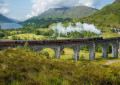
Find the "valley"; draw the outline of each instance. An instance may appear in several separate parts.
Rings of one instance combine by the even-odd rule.
[[[64,48],[62,52],[60,54],[60,59],[56,59],[56,56],[54,50],[49,48],[44,49],[41,51],[37,52],[33,49],[30,48],[28,43],[25,43],[24,46],[17,46],[17,48],[8,47],[8,48],[4,50],[0,50],[0,85],[119,85],[120,83],[120,58],[113,58],[113,54],[112,43],[110,44],[109,45],[107,53],[108,53],[108,58],[101,58],[103,57],[102,52],[103,50],[101,45],[98,45],[95,49],[95,55],[96,57],[94,61],[90,61],[89,58],[89,46],[84,46],[84,48],[80,50],[81,51],[77,54],[79,55],[79,60],[77,61],[74,60],[74,51],[72,48],[68,47]],[[13,41],[22,40],[53,40],[82,38],[86,38],[103,37],[103,39],[111,38],[116,37],[120,37],[120,33],[110,28],[115,28],[119,29],[120,27],[120,0],[117,0],[112,3],[105,6],[101,9],[99,10],[95,8],[85,6],[81,6],[65,7],[64,6],[53,8],[48,9],[42,13],[37,16],[35,16],[20,22],[20,21],[9,18],[4,16],[5,15],[0,14],[0,27],[2,23],[10,23],[10,24],[14,23],[18,25],[20,25],[16,28],[15,29],[13,25],[11,28],[6,26],[4,28],[0,29],[0,42],[4,41],[8,41],[15,40]],[[2,49],[2,45],[0,45],[0,49]],[[120,56],[120,54],[117,55]]]

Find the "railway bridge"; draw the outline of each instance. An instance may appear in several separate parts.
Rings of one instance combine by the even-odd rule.
[[[77,62],[79,59],[79,53],[81,49],[85,46],[88,46],[89,48],[89,60],[95,60],[95,51],[97,46],[100,45],[102,46],[102,57],[104,58],[108,58],[108,49],[110,44],[112,44],[112,57],[117,58],[118,58],[118,52],[120,41],[120,37],[119,37],[104,39],[101,37],[97,37],[95,38],[84,38],[74,39],[70,39],[54,40],[20,40],[4,41],[0,41],[0,50],[3,50],[8,48],[9,47],[15,47],[19,46],[23,47],[26,42],[28,43],[30,48],[34,49],[36,51],[40,51],[46,48],[50,48],[54,50],[56,55],[56,58],[60,59],[58,58],[60,58],[60,54],[63,49],[67,47],[73,48],[74,54],[74,58]],[[120,49],[119,52],[120,54]]]

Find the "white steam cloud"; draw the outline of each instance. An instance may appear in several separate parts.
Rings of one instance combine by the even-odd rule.
[[[36,16],[42,13],[51,8],[60,7],[69,7],[81,5],[92,7],[95,7],[97,3],[98,5],[99,1],[100,0],[32,0],[33,4],[31,14],[27,15],[26,18],[30,18],[34,16]]]
[[[60,35],[61,34],[65,34],[66,36],[68,32],[69,33],[76,32],[76,31],[80,33],[83,31],[88,31],[96,34],[101,35],[101,31],[98,29],[92,24],[83,23],[83,24],[79,22],[78,23],[77,21],[76,26],[72,26],[70,22],[68,27],[65,27],[61,24],[63,23],[59,23],[53,26],[52,27],[52,28],[54,32],[54,33],[58,33],[59,37]]]

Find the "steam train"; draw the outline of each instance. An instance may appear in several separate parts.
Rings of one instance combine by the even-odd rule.
[[[0,45],[7,45],[20,44],[25,44],[27,42],[29,44],[48,44],[61,43],[68,43],[81,42],[86,42],[98,40],[103,40],[103,37],[97,37],[93,38],[80,38],[72,39],[68,39],[54,40],[16,40],[4,41],[0,41]]]

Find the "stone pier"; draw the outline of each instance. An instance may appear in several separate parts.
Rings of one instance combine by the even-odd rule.
[[[119,44],[117,40],[114,44],[113,42],[112,49],[112,57],[117,58],[118,58],[118,52]]]
[[[95,44],[93,41],[89,46],[89,60],[95,60],[95,47],[96,49]]]
[[[80,50],[78,49],[74,49],[74,58],[77,62],[79,59],[79,54]]]
[[[108,58],[108,53],[109,43],[105,43],[107,44],[103,44],[102,47],[102,58]]]
[[[60,58],[61,48],[62,47],[58,46],[54,49],[56,57],[58,60]]]

